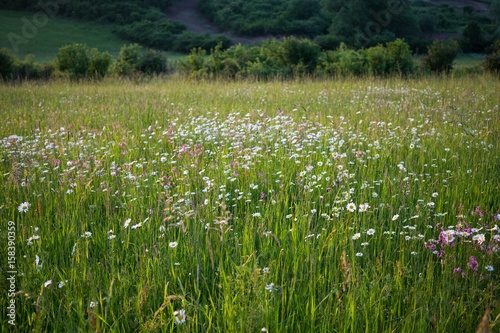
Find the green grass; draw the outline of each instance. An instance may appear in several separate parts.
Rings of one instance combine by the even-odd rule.
[[[492,333],[500,328],[499,248],[498,217],[500,210],[500,116],[498,111],[500,82],[491,76],[462,77],[428,77],[417,80],[391,79],[344,79],[336,81],[258,82],[214,82],[155,79],[143,84],[118,80],[89,83],[55,82],[0,86],[1,111],[0,134],[0,254],[7,259],[8,231],[13,232],[16,260],[11,268],[2,260],[1,291],[10,290],[5,271],[15,270],[15,296],[1,295],[2,332],[258,332],[265,328],[270,332],[474,332],[485,312]],[[16,300],[16,328],[7,324],[7,301]],[[441,231],[455,230],[453,243],[445,244]],[[178,324],[173,312],[183,309],[188,319]],[[25,212],[18,210],[23,202],[31,204]]]
[[[54,59],[58,49],[62,46],[74,43],[80,43],[87,44],[90,48],[97,47],[101,52],[107,51],[116,56],[122,46],[128,42],[114,35],[111,27],[94,23],[81,22],[54,17],[50,17],[45,25],[37,28],[37,33],[31,38],[26,38],[27,43],[19,44],[19,50],[17,54],[20,59],[24,58],[27,54],[34,54],[36,62],[46,62]],[[11,33],[23,36],[23,27],[26,23],[22,19],[26,19],[31,22],[35,13],[29,12],[23,12],[0,10],[0,47],[4,47],[9,49],[14,50],[7,35]],[[29,31],[28,37],[31,36]]]
[[[17,55],[20,60],[29,54],[33,54],[36,62],[48,62],[54,59],[59,48],[67,44],[78,43],[86,44],[91,48],[96,48],[101,52],[107,51],[116,57],[123,45],[130,44],[130,42],[120,38],[114,34],[112,25],[104,25],[93,22],[85,22],[65,19],[57,17],[50,17],[46,24],[38,28],[36,33],[31,38],[31,31],[27,30],[28,34],[26,39],[26,43],[17,44],[18,50]],[[8,37],[11,33],[23,37],[23,26],[26,25],[24,19],[33,22],[33,17],[36,13],[28,12],[24,12],[0,10],[0,48],[4,47],[14,51],[15,50]],[[183,57],[184,55],[176,53],[167,53],[168,60],[175,60]]]

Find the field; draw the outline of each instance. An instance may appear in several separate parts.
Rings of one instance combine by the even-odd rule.
[[[95,83],[58,82],[0,86],[0,214],[1,296],[1,332],[26,332],[477,332],[500,331],[500,221],[500,80],[489,76],[427,77],[416,80],[392,79],[340,79],[335,81],[257,82],[214,82],[154,79],[141,83],[113,79]]]

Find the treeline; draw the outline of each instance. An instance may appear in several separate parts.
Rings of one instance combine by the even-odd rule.
[[[201,0],[198,2],[199,10],[221,28],[242,35],[251,36],[274,35],[299,35],[306,36],[311,38],[315,36],[325,34],[331,22],[330,14],[324,10],[320,0],[255,0],[251,1],[237,0]]]
[[[455,7],[444,4],[439,6],[427,1],[389,0],[356,0],[352,1],[334,0],[199,0],[198,4],[201,12],[211,20],[222,30],[246,36],[292,36],[310,38],[324,50],[336,50],[342,43],[351,48],[360,49],[375,46],[404,38],[414,53],[423,53],[430,43],[429,35],[436,32],[456,32],[461,34],[460,43],[462,51],[482,53],[493,40],[500,38],[500,0],[491,0],[488,13],[477,14],[472,6]],[[200,48],[208,52],[221,42],[225,49],[233,44],[228,37],[189,32],[183,24],[168,20],[164,12],[177,0],[51,0],[47,1],[31,0],[3,0],[0,8],[7,9],[41,11],[49,16],[57,15],[74,19],[95,21],[113,25],[114,32],[122,38],[149,48],[187,53],[193,48]]]
[[[187,53],[194,47],[199,47],[208,51],[220,43],[227,46],[232,45],[232,41],[225,36],[210,36],[206,34],[196,34],[188,31],[183,24],[168,20],[164,12],[175,0],[128,0],[124,1],[114,0],[101,1],[97,0],[54,0],[50,1],[28,0],[6,0],[0,5],[0,9],[27,10],[35,12],[41,12],[49,16],[58,16],[113,25],[113,31],[119,36],[132,42],[137,43],[149,48]]]
[[[132,44],[123,46],[116,60],[107,52],[100,53],[97,49],[81,44],[66,45],[60,48],[53,63],[37,64],[30,56],[21,61],[7,49],[0,49],[0,78],[5,81],[37,79],[48,79],[54,77],[64,77],[75,80],[86,79],[101,79],[106,76],[135,77],[179,73],[184,76],[197,79],[243,79],[247,78],[264,80],[271,79],[285,79],[305,77],[374,76],[408,76],[427,72],[432,73],[450,73],[453,68],[453,62],[459,51],[459,42],[453,41],[434,41],[418,66],[408,44],[402,39],[359,50],[351,49],[342,43],[336,50],[322,51],[319,45],[308,39],[301,39],[294,37],[288,37],[281,40],[268,40],[257,46],[247,46],[237,45],[224,49],[221,42],[208,53],[204,49],[194,48],[186,58],[170,65],[164,52],[144,48],[137,44]],[[483,64],[484,71],[500,74],[500,39],[492,45],[492,51],[486,58]]]
[[[493,40],[500,37],[500,0],[491,0],[488,13],[477,13],[472,6],[461,7],[444,4],[439,6],[434,3],[422,1],[394,0],[355,0],[351,1],[339,0],[255,0],[251,1],[237,0],[199,0],[199,8],[203,13],[222,29],[249,36],[275,35],[280,36],[292,35],[311,38],[324,49],[334,50],[342,43],[356,49],[368,47],[404,38],[414,51],[425,50],[429,43],[429,36],[434,32],[463,33],[464,39],[462,49],[467,52],[483,52],[485,47]]]

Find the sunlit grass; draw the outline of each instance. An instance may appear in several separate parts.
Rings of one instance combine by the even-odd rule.
[[[499,181],[499,81],[493,77],[477,76],[465,78],[429,78],[413,81],[390,79],[288,82],[213,82],[174,80],[153,80],[141,84],[111,80],[93,84],[55,83],[0,87],[2,121],[0,125],[0,194],[1,238],[7,239],[7,221],[16,222],[17,312],[18,331],[183,332],[362,332],[474,332],[488,308],[491,331],[499,329],[499,245],[498,222],[500,210]],[[7,298],[1,298],[2,314],[6,312]],[[11,328],[4,319],[1,328]],[[2,256],[7,250],[2,240]]]

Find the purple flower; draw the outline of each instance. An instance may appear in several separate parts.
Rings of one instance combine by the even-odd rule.
[[[478,263],[477,259],[473,256],[470,256],[469,261],[467,264],[468,268],[472,270],[477,271],[479,266]]]

